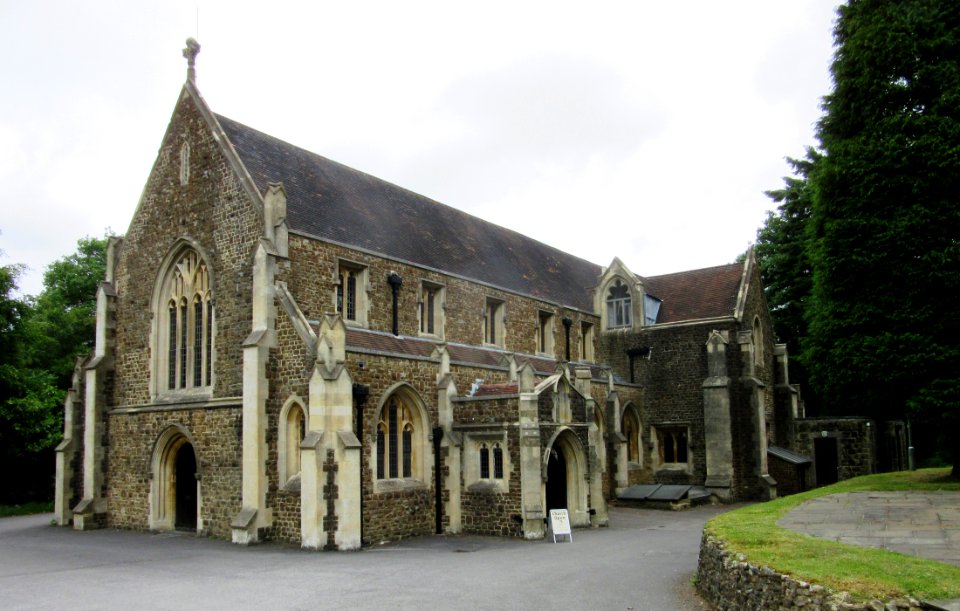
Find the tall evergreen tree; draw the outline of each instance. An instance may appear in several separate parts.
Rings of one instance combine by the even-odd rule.
[[[956,297],[960,292],[960,4],[953,0],[853,0],[840,8],[835,33],[836,52],[832,68],[834,91],[826,97],[818,133],[824,155],[812,177],[811,251],[813,298],[809,314],[810,336],[804,356],[824,401],[835,413],[869,414],[882,419],[912,415],[953,431],[952,448],[957,447],[960,394],[960,324]]]
[[[807,334],[806,310],[812,289],[812,272],[808,254],[807,227],[811,212],[812,200],[809,177],[821,155],[810,147],[804,159],[787,158],[795,174],[784,178],[784,188],[765,192],[771,199],[779,204],[776,212],[770,212],[763,226],[758,231],[754,250],[759,266],[777,340],[786,343],[791,360],[790,377],[792,383],[799,384],[809,413],[819,413],[819,400],[814,389],[807,384],[807,374],[801,351],[802,343]]]

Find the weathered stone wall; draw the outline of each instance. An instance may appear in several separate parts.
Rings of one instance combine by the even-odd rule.
[[[758,273],[754,270],[744,302],[743,323],[733,319],[700,323],[649,326],[637,331],[616,331],[600,333],[597,342],[598,360],[609,365],[624,380],[633,380],[644,388],[641,399],[637,403],[641,420],[642,464],[653,472],[652,479],[659,483],[680,484],[703,484],[706,477],[706,462],[702,383],[707,376],[706,341],[713,330],[726,332],[728,340],[725,353],[730,384],[731,437],[733,450],[733,498],[758,498],[764,493],[759,480],[759,454],[749,450],[760,446],[754,424],[750,397],[754,387],[759,386],[764,408],[767,442],[775,439],[774,404],[774,336]],[[689,428],[687,469],[661,468],[660,459],[655,450],[655,427],[681,426]],[[750,352],[744,351],[739,343],[739,332],[752,330],[754,318],[759,316],[763,339],[763,351],[752,370]],[[632,372],[628,351],[650,348],[649,357],[635,357]],[[651,480],[643,475],[635,475],[630,481]]]
[[[135,215],[125,235],[116,270],[116,383],[110,404],[115,406],[142,405],[150,402],[151,356],[150,344],[154,293],[161,274],[160,264],[179,240],[185,239],[196,245],[207,258],[215,304],[214,373],[213,397],[234,397],[242,395],[241,344],[250,330],[252,254],[262,229],[259,209],[249,199],[196,107],[185,96],[175,111]],[[186,141],[190,146],[190,180],[186,186],[180,183],[180,148]]]
[[[816,465],[817,460],[814,439],[824,437],[836,439],[838,448],[838,480],[874,473],[876,442],[875,438],[876,422],[862,418],[808,418],[795,420],[796,440],[796,452],[811,457]],[[816,466],[811,471],[811,488],[819,485],[816,480]]]
[[[366,268],[369,287],[367,294],[367,329],[392,332],[392,292],[387,280],[390,273],[397,272],[404,282],[398,293],[398,326],[400,335],[419,336],[419,306],[421,282],[427,281],[444,287],[444,337],[446,341],[470,344],[484,344],[483,325],[485,299],[489,297],[504,301],[506,318],[505,350],[532,354],[536,353],[540,310],[554,313],[554,346],[553,357],[563,359],[565,355],[565,335],[561,320],[566,317],[573,321],[570,332],[571,360],[579,360],[581,321],[591,322],[598,329],[598,317],[539,300],[499,290],[460,278],[390,260],[360,251],[318,241],[293,233],[290,238],[290,257],[293,263],[290,287],[306,317],[314,319],[334,310],[338,263],[342,261],[360,265]]]
[[[702,484],[706,476],[704,445],[702,381],[707,377],[706,353],[705,346],[711,330],[726,328],[717,324],[648,327],[637,333],[614,332],[601,334],[598,344],[601,360],[610,364],[621,377],[630,380],[628,350],[650,347],[650,358],[636,358],[634,364],[634,380],[643,387],[642,399],[634,401],[640,415],[642,463],[653,471],[655,480],[660,483]],[[659,457],[654,450],[654,427],[667,425],[686,426],[689,430],[689,471],[661,470]],[[734,359],[728,346],[728,363]],[[625,398],[620,396],[621,404],[625,404]]]
[[[811,464],[797,465],[770,455],[768,462],[769,466],[769,474],[777,481],[777,496],[785,496],[798,493],[810,488],[812,480],[812,468]]]
[[[276,540],[299,545],[301,541],[301,499],[299,490],[277,490],[272,492],[270,505],[273,510],[272,538]]]
[[[462,492],[461,497],[461,513],[463,532],[467,534],[522,537],[522,523],[519,518],[522,514],[519,439],[519,429],[511,426],[507,431],[507,441],[503,449],[509,454],[508,465],[503,477],[508,481],[508,489],[504,492],[495,484],[487,482],[480,482],[467,486],[465,481],[461,479]],[[499,400],[484,403],[512,404],[516,415],[517,399],[510,401]],[[493,412],[500,411],[500,406],[491,405]],[[462,462],[466,462],[467,456]]]
[[[203,522],[205,532],[215,537],[230,538],[230,522],[240,508],[242,482],[241,409],[237,406],[200,409],[148,410],[131,413],[114,413],[110,415],[111,449],[108,461],[108,527],[142,530],[149,528],[151,477],[151,463],[156,441],[169,426],[180,425],[194,441],[200,480],[201,500],[199,517]]]
[[[849,611],[872,611],[877,609],[921,611],[921,603],[915,599],[874,600],[860,603],[853,602],[850,596],[843,592],[838,593],[818,585],[813,585],[776,572],[768,567],[752,565],[740,554],[733,554],[725,549],[723,542],[715,537],[704,533],[701,542],[697,580],[697,588],[712,607],[718,611],[752,609],[779,609],[783,610],[830,609]]]

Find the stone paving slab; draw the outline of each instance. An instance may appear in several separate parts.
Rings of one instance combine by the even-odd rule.
[[[849,544],[883,549],[930,559],[960,566],[960,492],[948,491],[926,492],[916,491],[874,492],[844,493],[820,497],[804,503],[791,511],[779,521],[778,525],[801,533]]]
[[[809,535],[858,546],[879,548],[960,566],[960,492],[946,491],[934,492],[901,491],[897,492],[856,492],[831,495],[808,501],[793,509],[778,522],[779,526]],[[925,601],[930,608],[951,611],[960,611],[960,599],[939,601]]]

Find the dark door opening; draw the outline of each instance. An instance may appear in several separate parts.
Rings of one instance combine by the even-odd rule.
[[[546,495],[547,510],[554,509],[567,509],[567,469],[565,459],[562,450],[555,447],[551,449],[547,472]]]
[[[196,475],[197,467],[194,449],[190,443],[184,443],[177,451],[175,467],[175,528],[185,530],[196,530],[197,524],[197,482]]]
[[[838,444],[836,438],[828,437],[824,438],[814,438],[814,446],[816,477],[816,482],[817,486],[822,486],[832,484],[838,482]]]

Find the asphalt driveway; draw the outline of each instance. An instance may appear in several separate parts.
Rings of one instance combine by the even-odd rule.
[[[197,608],[238,609],[394,608],[419,609],[703,609],[690,584],[696,568],[703,522],[728,508],[706,506],[680,512],[611,507],[611,527],[574,531],[574,543],[533,542],[485,537],[425,537],[356,552],[304,552],[295,547],[269,544],[245,548],[225,542],[176,533],[155,534],[108,530],[82,532],[50,526],[50,515],[0,519],[0,605],[5,609],[174,609]]]

